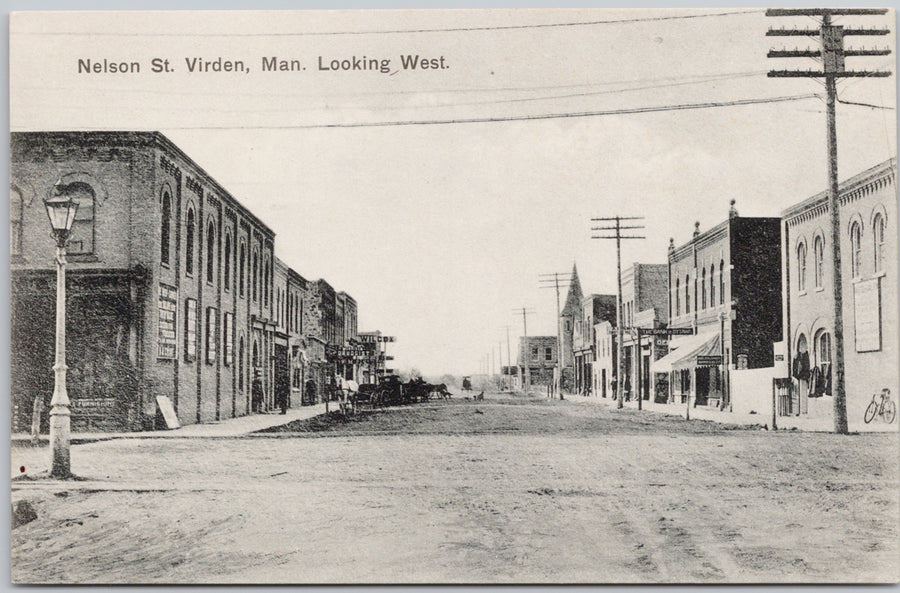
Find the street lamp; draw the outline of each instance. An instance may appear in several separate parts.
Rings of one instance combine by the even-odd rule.
[[[51,401],[50,420],[51,477],[60,478],[71,477],[70,460],[70,413],[66,382],[65,332],[66,306],[65,289],[66,244],[79,204],[70,195],[71,186],[58,181],[53,187],[44,202],[52,229],[52,235],[56,241],[57,292],[56,297],[56,318],[54,380],[54,389]]]

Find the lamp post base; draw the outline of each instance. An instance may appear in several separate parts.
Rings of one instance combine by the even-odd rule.
[[[50,412],[50,422],[49,441],[52,455],[50,477],[63,479],[71,477],[70,448],[70,411],[67,406],[54,406]]]

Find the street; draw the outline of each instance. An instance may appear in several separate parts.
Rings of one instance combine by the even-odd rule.
[[[240,438],[117,439],[73,446],[72,470],[81,480],[61,482],[33,478],[47,451],[13,445],[12,467],[28,464],[27,478],[12,481],[12,501],[29,500],[38,518],[11,531],[12,583],[291,583],[796,582],[896,582],[898,578],[900,490],[897,434],[835,435],[736,427],[590,403],[488,393],[484,402],[454,398],[365,413],[345,421],[320,416]]]

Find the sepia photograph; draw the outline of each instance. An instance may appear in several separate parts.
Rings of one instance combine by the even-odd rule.
[[[27,11],[9,13],[9,223],[10,575],[13,585],[149,584],[895,584],[900,582],[900,489],[896,14],[894,8],[676,7],[659,8]]]

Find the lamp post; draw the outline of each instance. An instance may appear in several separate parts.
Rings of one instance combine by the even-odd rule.
[[[57,182],[44,202],[52,229],[52,235],[56,241],[56,259],[57,281],[56,305],[55,360],[53,368],[55,379],[49,415],[50,423],[51,477],[60,478],[67,478],[71,476],[70,461],[70,413],[66,382],[67,367],[65,354],[66,290],[65,286],[66,244],[79,204],[69,195],[69,186]]]

